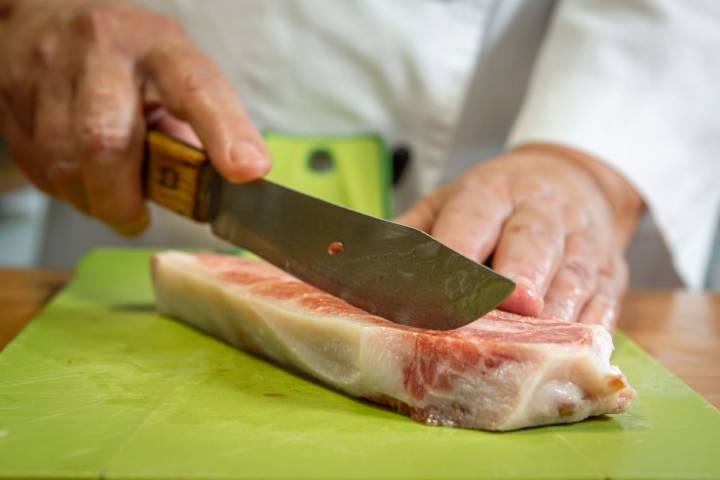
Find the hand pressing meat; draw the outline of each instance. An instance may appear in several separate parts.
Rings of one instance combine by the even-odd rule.
[[[0,132],[16,161],[37,187],[70,203],[82,211],[102,220],[124,234],[136,234],[144,229],[148,221],[141,191],[140,176],[145,130],[149,123],[177,137],[196,143],[200,140],[218,170],[229,179],[240,182],[260,177],[270,169],[269,158],[261,137],[248,118],[232,86],[212,60],[196,49],[174,21],[144,8],[125,2],[70,0],[48,2],[43,0],[0,0],[0,125]]]
[[[527,316],[553,317],[571,321],[600,324],[612,329],[617,318],[619,301],[626,287],[628,274],[623,252],[643,207],[640,197],[630,184],[607,166],[578,152],[552,145],[528,145],[481,164],[422,200],[397,221],[426,231],[459,252],[479,262],[490,262],[494,269],[517,282],[516,289],[500,308]]]

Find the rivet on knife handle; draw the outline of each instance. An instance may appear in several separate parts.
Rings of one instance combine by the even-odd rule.
[[[212,185],[218,177],[204,152],[157,131],[150,131],[147,136],[146,143],[144,178],[145,193],[148,199],[175,212],[200,222],[207,222],[209,218]]]

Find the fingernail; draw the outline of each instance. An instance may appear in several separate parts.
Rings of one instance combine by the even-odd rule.
[[[538,294],[536,288],[532,282],[526,278],[521,276],[511,275],[509,276],[516,284],[516,288],[508,298],[501,305],[503,309],[522,315],[531,316],[536,316],[540,314],[544,306],[543,298]]]
[[[543,299],[541,297],[537,292],[535,284],[528,279],[524,277],[517,277],[515,281],[519,284],[524,286],[526,291],[526,297],[528,301],[535,302],[542,302]]]
[[[265,167],[268,162],[266,157],[256,146],[249,142],[240,142],[234,146],[231,155],[231,162],[235,165],[250,170],[254,170]]]

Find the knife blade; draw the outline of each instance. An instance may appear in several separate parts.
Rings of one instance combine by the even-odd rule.
[[[471,322],[498,306],[515,288],[512,281],[452,250],[422,231],[350,210],[265,180],[234,184],[223,179],[208,162],[203,152],[157,132],[148,135],[146,186],[149,199],[196,220],[209,223],[216,236],[252,252],[296,277],[371,313],[404,325],[439,330],[454,329]]]

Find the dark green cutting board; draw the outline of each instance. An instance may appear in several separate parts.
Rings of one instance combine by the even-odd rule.
[[[628,414],[591,420],[574,425],[538,428],[502,434],[425,426],[371,404],[354,400],[287,372],[205,336],[177,322],[154,313],[147,251],[101,250],[84,258],[72,283],[0,355],[0,478],[114,478],[133,479],[192,478],[445,478],[576,478],[581,479],[720,478],[720,413],[621,334],[617,334],[615,359],[638,392],[637,402]]]

